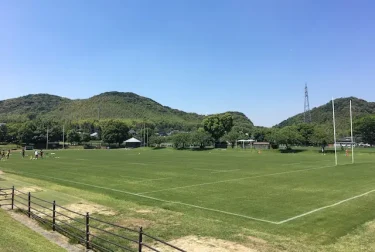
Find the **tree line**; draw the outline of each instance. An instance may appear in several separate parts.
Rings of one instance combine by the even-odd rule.
[[[66,142],[80,144],[92,141],[90,134],[95,132],[98,133],[97,139],[109,144],[121,144],[127,139],[133,136],[145,142],[150,145],[160,146],[161,143],[170,142],[177,148],[184,148],[192,145],[201,148],[208,146],[221,141],[229,142],[234,147],[237,140],[244,139],[251,139],[261,142],[269,142],[272,146],[285,145],[288,147],[294,145],[313,146],[324,146],[333,142],[333,129],[331,125],[308,124],[301,124],[279,128],[253,127],[246,125],[234,125],[232,116],[229,114],[206,116],[203,121],[193,127],[189,126],[184,130],[176,130],[170,129],[169,136],[164,136],[167,134],[160,134],[160,129],[157,124],[150,122],[134,121],[109,119],[111,120],[85,120],[73,122],[62,122],[44,119],[39,119],[20,123],[0,124],[0,143],[35,144],[46,143],[48,130],[48,138],[50,142],[57,142],[62,140],[64,126],[64,135]],[[354,130],[355,136],[359,136],[364,143],[375,144],[375,115],[370,115],[358,119],[354,121]],[[338,137],[351,135],[349,131],[343,132]]]

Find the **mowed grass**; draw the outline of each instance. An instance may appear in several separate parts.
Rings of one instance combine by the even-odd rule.
[[[263,151],[260,155],[255,151],[241,151],[237,150],[189,151],[140,149],[136,150],[83,150],[47,151],[46,159],[38,160],[22,159],[19,153],[13,153],[10,159],[0,163],[1,170],[26,177],[45,181],[94,193],[107,195],[117,200],[135,203],[146,206],[163,208],[189,216],[219,221],[223,230],[229,225],[244,229],[251,229],[271,234],[303,239],[315,244],[330,244],[367,222],[375,219],[375,181],[374,152],[368,150],[357,153],[355,157],[356,163],[352,165],[350,157],[345,157],[345,152],[339,152],[339,166],[334,166],[334,158],[332,154],[322,155],[315,151],[283,154],[275,151]],[[195,232],[194,227],[184,231],[175,226],[174,236]]]
[[[1,229],[0,236],[0,251],[5,252],[20,252],[18,251],[42,252],[46,251],[50,252],[61,252],[66,251],[58,246],[48,241],[47,239],[31,230],[27,227],[21,224],[8,215],[5,211],[0,209],[0,225]]]

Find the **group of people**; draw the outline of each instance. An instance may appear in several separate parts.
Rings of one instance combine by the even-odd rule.
[[[35,150],[34,154],[34,158],[37,159],[40,157],[40,158],[44,158],[43,157],[44,154],[42,148],[40,151],[36,150]],[[26,157],[25,156],[26,147],[23,147],[22,150],[21,155],[22,153],[22,158]],[[32,156],[31,157],[32,159]]]
[[[1,159],[6,159],[4,158],[9,159],[10,155],[10,148],[5,154],[5,150],[2,150],[1,153]]]

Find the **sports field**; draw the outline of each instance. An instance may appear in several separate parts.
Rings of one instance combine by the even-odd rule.
[[[375,219],[375,151],[366,150],[356,153],[355,164],[351,164],[351,158],[340,152],[338,166],[334,166],[334,158],[332,154],[322,155],[314,150],[303,151],[296,153],[280,153],[276,151],[263,151],[260,155],[255,151],[224,150],[189,151],[140,149],[136,150],[70,150],[48,151],[45,160],[22,159],[19,153],[13,153],[10,159],[0,163],[1,169],[11,177],[43,186],[59,185],[65,188],[73,188],[71,193],[84,192],[105,196],[117,201],[111,205],[111,200],[104,201],[98,198],[98,203],[105,204],[114,208],[121,208],[120,202],[130,202],[139,206],[164,209],[179,214],[172,218],[185,218],[189,224],[177,226],[169,225],[168,230],[159,234],[168,239],[194,234],[233,240],[246,244],[238,234],[248,233],[266,240],[274,246],[295,247],[307,246],[306,250],[323,246],[332,246],[348,234],[355,232],[365,224]],[[11,183],[11,181],[0,181],[0,186]],[[64,188],[65,193],[70,191]]]

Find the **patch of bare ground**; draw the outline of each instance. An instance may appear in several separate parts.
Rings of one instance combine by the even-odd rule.
[[[1,169],[0,171],[0,175],[3,175],[4,173]]]
[[[258,250],[251,248],[245,246],[234,242],[218,239],[207,237],[188,236],[180,238],[170,241],[169,243],[190,252],[234,252],[232,251],[241,252],[257,252]],[[164,252],[170,252],[175,251],[175,249],[169,248],[164,245],[162,246],[157,246],[157,250],[158,249]],[[151,250],[144,249],[144,251],[149,251]]]
[[[124,218],[114,224],[116,224],[125,227],[137,229],[140,227],[145,228],[147,228],[153,225],[155,222],[149,220],[138,218]]]
[[[104,206],[96,204],[94,204],[86,202],[82,202],[78,203],[75,203],[63,206],[63,208],[59,207],[56,207],[57,216],[59,220],[66,221],[70,221],[69,217],[74,218],[81,217],[81,215],[85,215],[87,212],[91,214],[97,214],[109,216],[113,216],[116,215],[116,212]],[[79,215],[75,214],[77,213],[81,214]],[[61,215],[58,214],[61,213]]]
[[[135,210],[135,212],[143,214],[152,214],[157,212],[152,210],[146,209],[137,209],[139,210]]]
[[[15,190],[15,195],[21,195],[27,193],[32,193],[39,192],[43,191],[43,189],[39,187],[35,186],[24,186],[26,187],[15,188],[18,190]]]

